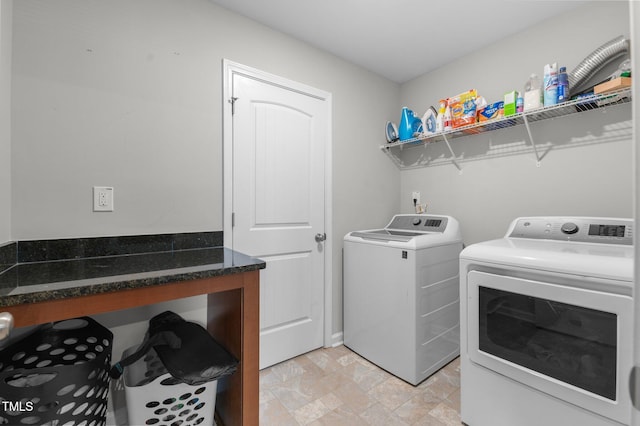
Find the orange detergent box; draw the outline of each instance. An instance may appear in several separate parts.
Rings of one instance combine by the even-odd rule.
[[[475,101],[477,97],[477,91],[473,89],[450,98],[448,105],[450,109],[452,118],[452,127],[456,128],[476,123],[476,105]]]
[[[478,121],[481,122],[501,118],[503,117],[503,111],[504,102],[500,101],[486,106],[478,111]]]

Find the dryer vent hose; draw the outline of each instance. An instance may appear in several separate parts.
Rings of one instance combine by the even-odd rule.
[[[629,50],[629,41],[622,36],[618,37],[602,45],[586,57],[568,76],[569,86],[574,94],[581,88],[579,87],[612,60],[628,52]]]

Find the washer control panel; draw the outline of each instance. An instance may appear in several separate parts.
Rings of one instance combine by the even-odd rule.
[[[627,245],[633,245],[633,220],[617,218],[599,218],[581,217],[577,218],[555,217],[530,217],[528,218],[519,218],[513,221],[506,235],[510,238],[547,239],[566,241]]]
[[[448,218],[446,217],[432,215],[418,214],[416,215],[396,215],[386,227],[386,229],[405,230],[428,232],[444,232],[447,226]]]

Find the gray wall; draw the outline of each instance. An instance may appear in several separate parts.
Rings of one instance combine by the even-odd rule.
[[[11,111],[11,61],[12,17],[12,0],[0,1],[0,245],[12,240],[11,231]]]
[[[462,173],[452,164],[444,143],[406,152],[404,159],[409,164],[415,164],[417,157],[430,158],[436,165],[408,170],[401,172],[400,211],[412,211],[411,191],[421,190],[422,201],[429,204],[428,211],[453,215],[461,222],[464,240],[467,244],[503,236],[511,220],[520,215],[565,215],[632,216],[632,125],[630,104],[621,107],[548,121],[530,126],[536,142],[550,149],[537,168],[524,126],[453,140],[451,144],[455,153],[466,160],[461,163]],[[620,34],[629,37],[629,15],[627,2],[595,2],[590,5],[547,21],[402,85],[401,103],[421,113],[440,99],[474,88],[490,103],[501,100],[504,92],[522,89],[531,72],[542,74],[544,64],[555,61],[571,70],[585,57],[599,46]],[[576,33],[576,29],[596,20],[597,30]]]
[[[13,236],[15,240],[217,230],[222,230],[222,58],[226,58],[330,92],[333,98],[333,234],[328,237],[333,256],[333,332],[342,331],[342,237],[347,231],[383,224],[398,206],[399,172],[377,148],[382,138],[382,124],[397,113],[400,86],[317,49],[230,12],[204,0],[116,0],[87,2],[82,0],[22,0],[14,4],[13,77]],[[115,213],[92,213],[91,188],[95,185],[115,186]]]

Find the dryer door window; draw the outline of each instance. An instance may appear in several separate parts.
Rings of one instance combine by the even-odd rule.
[[[513,363],[612,400],[616,400],[617,315],[611,313],[541,298],[480,286],[479,291],[479,350]]]
[[[465,304],[467,329],[464,336],[467,340],[467,351],[470,361],[496,373],[552,396],[627,424],[631,406],[626,383],[626,376],[632,365],[632,326],[633,300],[628,296],[580,288],[580,276],[540,276],[535,280],[474,270],[467,273]],[[591,284],[598,284],[605,289],[610,282],[592,280]],[[552,279],[564,280],[562,284],[554,283]]]

